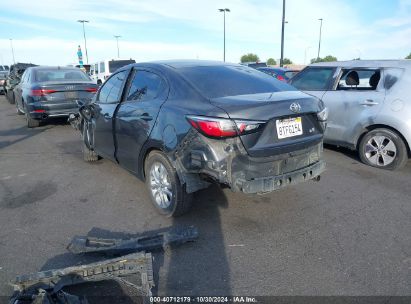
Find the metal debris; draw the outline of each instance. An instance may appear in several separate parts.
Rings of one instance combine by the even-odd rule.
[[[81,236],[74,237],[70,244],[68,245],[67,249],[74,254],[89,253],[101,253],[109,255],[118,255],[127,254],[132,252],[145,251],[149,251],[161,249],[167,249],[172,246],[179,245],[196,240],[198,237],[198,232],[197,228],[190,226],[191,227],[175,229],[165,232],[152,235],[126,239],[110,239]]]

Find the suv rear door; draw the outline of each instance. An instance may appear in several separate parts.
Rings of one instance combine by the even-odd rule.
[[[385,97],[385,90],[382,84],[383,71],[378,69],[362,68],[342,68],[338,80],[334,89],[325,93],[322,99],[330,111],[325,138],[326,142],[337,144],[344,144],[352,147],[357,144],[358,136],[363,129],[364,125],[374,120],[383,105]],[[346,78],[351,73],[356,73],[359,78],[359,85],[347,85]],[[370,83],[372,77],[377,82],[372,85]]]

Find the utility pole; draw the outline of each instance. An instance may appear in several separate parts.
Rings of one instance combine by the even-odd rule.
[[[116,37],[117,47],[117,58],[120,58],[119,51],[119,42],[118,41],[120,37],[121,39],[121,36],[119,35],[114,35],[115,39]]]
[[[86,57],[87,63],[88,65],[88,58],[87,45],[86,41],[85,26],[85,25],[83,24],[88,23],[90,22],[87,20],[78,20],[78,22],[82,23],[83,27],[83,32],[85,47]]]
[[[225,63],[226,59],[226,12],[230,12],[230,9],[226,8],[224,9],[219,9],[220,12],[223,12],[224,16],[224,49],[223,60]]]
[[[317,19],[320,21],[320,25],[319,38],[318,53],[317,57],[317,61],[319,61],[320,57],[321,41],[322,31],[322,27],[323,19],[321,18]]]
[[[10,40],[11,51],[12,51],[13,64],[15,64],[15,58],[14,53],[13,42],[12,44],[13,39],[10,38],[9,40]]]
[[[283,0],[283,6],[282,21],[282,25],[281,42],[281,54],[280,63],[280,67],[283,67],[284,55],[284,39],[285,21],[285,8],[286,2],[287,1]]]

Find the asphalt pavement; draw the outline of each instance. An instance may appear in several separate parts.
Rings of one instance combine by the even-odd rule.
[[[180,296],[193,295],[411,295],[411,163],[399,172],[385,171],[362,165],[354,153],[344,149],[330,148],[325,149],[327,168],[320,182],[309,182],[263,196],[238,194],[215,186],[195,194],[195,203],[190,213],[178,219],[167,219],[158,214],[149,200],[144,183],[113,163],[104,159],[94,164],[85,163],[82,159],[79,134],[63,120],[56,120],[38,128],[27,129],[24,117],[16,114],[15,107],[0,96],[0,296],[9,296],[13,292],[7,282],[21,274],[75,265],[88,261],[86,256],[73,256],[65,248],[74,235],[117,236],[121,234],[132,235],[187,225],[196,225],[201,233],[198,241],[168,251],[154,253],[155,294]]]

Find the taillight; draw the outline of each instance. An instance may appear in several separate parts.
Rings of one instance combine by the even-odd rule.
[[[96,88],[90,87],[92,88],[86,88],[87,93],[88,92],[95,93],[97,92],[97,88]]]
[[[277,79],[281,81],[286,81],[286,80],[283,76],[279,75],[277,75]]]
[[[57,92],[56,90],[48,89],[32,89],[31,92],[31,96],[43,96],[53,93]]]
[[[234,137],[240,135],[242,135],[256,131],[265,122],[257,121],[252,121],[234,120],[222,118],[207,117],[201,116],[187,116],[187,119],[192,126],[203,134],[209,137],[218,138]]]

